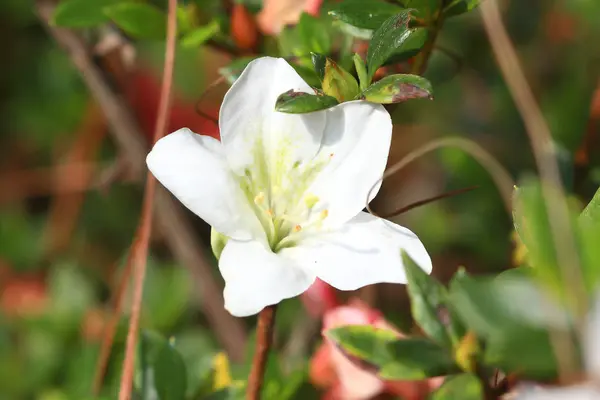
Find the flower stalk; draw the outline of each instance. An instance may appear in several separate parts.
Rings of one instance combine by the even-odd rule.
[[[274,328],[277,305],[275,304],[264,308],[258,315],[257,332],[255,352],[250,373],[248,380],[246,396],[247,400],[256,400],[260,399],[260,394],[262,389],[269,352],[273,341]]]

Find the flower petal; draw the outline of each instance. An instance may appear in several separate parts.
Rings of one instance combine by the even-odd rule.
[[[405,250],[423,270],[430,274],[432,267],[431,260],[423,245],[414,233],[405,228],[367,213],[362,212],[338,230],[304,239],[297,246],[282,250],[281,255],[296,261],[305,268],[313,271],[319,278],[340,290],[354,290],[367,285],[384,282],[391,283],[406,283],[406,276],[400,253],[401,249]]]
[[[242,174],[245,168],[261,161],[256,158],[266,158],[267,168],[274,168],[275,164],[280,164],[281,158],[285,158],[286,167],[290,167],[298,161],[312,158],[318,150],[322,139],[326,116],[324,112],[318,112],[307,114],[286,114],[275,111],[275,103],[279,95],[291,89],[314,94],[312,89],[283,58],[263,57],[249,63],[238,79],[234,83],[225,96],[220,110],[219,123],[222,143],[225,147],[228,160],[232,168],[238,173]]]
[[[366,371],[355,364],[344,355],[341,350],[331,343],[331,359],[339,377],[341,394],[343,399],[369,399],[383,391],[384,387],[384,382],[371,372]],[[326,339],[328,342],[330,339]]]
[[[219,263],[219,269],[226,283],[224,293],[225,307],[232,315],[240,317],[252,315],[261,311],[266,306],[279,303],[281,300],[294,297],[304,292],[315,281],[315,276],[299,267],[295,264],[275,254],[262,243],[257,241],[241,241],[229,240],[221,256]]]
[[[317,196],[320,201],[315,205],[317,212],[327,208],[328,216],[324,222],[329,226],[338,226],[352,218],[364,208],[369,190],[375,185],[368,200],[372,200],[378,192],[381,184],[376,182],[382,177],[386,165],[391,142],[392,124],[390,115],[381,105],[360,101],[347,102],[327,110],[327,123],[321,149],[317,157],[331,157],[330,161],[307,191]]]
[[[159,140],[148,155],[146,161],[149,169],[159,182],[178,198],[185,206],[209,224],[217,231],[229,237],[240,239],[261,238],[265,236],[255,215],[252,211],[239,186],[233,177],[223,156],[222,147],[218,141],[212,137],[197,135],[185,127]]]

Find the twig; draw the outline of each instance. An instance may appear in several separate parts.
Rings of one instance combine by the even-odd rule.
[[[371,193],[377,184],[392,175],[399,171],[415,160],[434,150],[445,147],[455,147],[460,149],[471,155],[474,158],[485,168],[492,178],[503,200],[507,212],[512,215],[512,189],[514,185],[513,181],[510,175],[506,170],[493,156],[480,146],[471,140],[455,137],[443,138],[431,141],[420,147],[412,151],[386,171],[382,177],[371,187],[367,199],[371,197]],[[367,201],[366,207],[369,212],[374,215],[379,215],[372,211]]]
[[[449,191],[441,194],[417,201],[402,207],[388,214],[380,215],[383,218],[389,218],[394,217],[409,211],[413,209],[439,200],[448,198],[456,196],[473,190],[480,186],[471,186],[469,187]]]
[[[146,181],[141,217],[132,250],[133,284],[133,296],[130,321],[127,337],[119,394],[119,400],[127,400],[131,398],[135,364],[135,354],[138,336],[140,316],[142,304],[143,288],[147,264],[147,258],[152,224],[154,197],[156,181],[152,174],[148,171]],[[169,113],[171,107],[173,75],[175,56],[177,24],[177,0],[169,0],[168,5],[167,28],[165,56],[159,107],[153,142],[155,143],[166,134]]]
[[[113,306],[112,314],[108,324],[106,324],[104,331],[92,386],[92,393],[96,396],[99,394],[103,381],[110,356],[112,346],[120,318],[131,273],[133,264],[131,258],[131,253],[128,254],[125,266],[118,282],[118,286],[115,291],[116,295]]]
[[[434,49],[436,40],[438,35],[441,30],[444,21],[443,14],[440,10],[433,20],[433,23],[429,30],[427,39],[423,47],[420,52],[416,57],[411,69],[411,74],[423,75],[427,68],[428,63],[431,55]]]
[[[273,340],[274,326],[277,305],[266,306],[259,314],[257,326],[257,334],[255,352],[249,377],[246,395],[247,400],[259,400],[268,358],[270,348]]]
[[[223,309],[222,288],[212,277],[212,267],[207,261],[193,228],[182,209],[165,190],[159,187],[156,194],[157,222],[169,247],[178,261],[189,270],[198,290],[194,291],[197,300],[223,347],[234,361],[243,361],[246,338],[246,331],[241,321],[232,316]],[[144,138],[130,108],[107,80],[102,70],[92,61],[91,54],[87,50],[84,42],[72,31],[48,25],[54,9],[53,1],[37,0],[37,11],[45,27],[60,45],[67,51],[88,87],[103,110],[118,146],[131,162],[130,171],[134,174],[143,168],[147,150]]]
[[[209,92],[225,81],[225,76],[221,76],[208,85],[200,95],[195,104],[195,110],[199,115],[212,122],[218,126],[218,119],[215,118],[203,112],[200,107],[200,103]]]
[[[518,57],[502,21],[496,0],[487,0],[481,3],[480,9],[485,29],[498,65],[524,122],[541,179],[542,190],[547,208],[547,214],[558,262],[565,284],[573,302],[577,331],[582,333],[588,307],[585,288],[580,269],[580,262],[571,225],[568,205],[558,165],[553,153],[551,134],[548,126],[529,86],[519,62]],[[561,367],[568,369],[577,365],[575,349],[571,346],[564,351],[555,351]]]

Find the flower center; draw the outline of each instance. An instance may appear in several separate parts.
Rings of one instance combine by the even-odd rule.
[[[289,160],[285,147],[279,147],[277,152],[270,159],[266,157],[263,146],[256,146],[254,153],[254,163],[244,171],[244,175],[239,177],[240,185],[265,232],[270,248],[275,253],[284,248],[293,247],[301,238],[322,228],[323,222],[328,217],[328,210],[316,206],[320,199],[313,194],[308,193],[309,188],[319,174],[328,163],[331,156],[323,157],[318,156],[307,162]]]

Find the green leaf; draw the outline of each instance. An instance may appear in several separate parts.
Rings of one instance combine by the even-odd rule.
[[[430,400],[480,400],[483,398],[483,394],[481,384],[478,378],[472,374],[465,373],[462,374],[446,377],[443,384],[430,396]]]
[[[164,39],[166,35],[166,14],[156,7],[145,3],[130,2],[116,4],[105,8],[104,10],[111,20],[128,34],[136,38],[147,39]]]
[[[325,70],[327,59],[327,57],[321,54],[312,52],[311,54],[311,58],[314,68],[315,71],[320,81],[322,82],[324,78],[325,74]]]
[[[484,358],[485,363],[502,369],[508,372],[514,372],[525,378],[543,379],[555,377],[557,372],[556,360],[554,354],[554,350],[551,345],[548,332],[540,329],[528,329],[521,327],[517,327],[508,332],[504,335],[491,338],[487,343]]]
[[[333,97],[325,95],[315,95],[291,90],[280,95],[277,100],[275,106],[275,110],[280,112],[294,114],[299,114],[322,110],[332,107],[338,104],[337,100]]]
[[[74,28],[80,28],[93,27],[107,22],[108,18],[102,10],[106,7],[115,4],[118,0],[68,0],[60,2],[56,8],[52,18],[52,24],[65,27]]]
[[[387,104],[398,103],[413,99],[421,99],[425,98],[432,99],[432,87],[430,82],[426,79],[418,75],[402,74],[398,74],[385,77],[371,85],[360,94],[360,98],[374,103]]]
[[[600,188],[590,202],[585,208],[578,218],[578,223],[579,235],[581,239],[581,257],[583,274],[591,294],[596,292],[600,278],[600,246],[598,245],[600,242]]]
[[[347,326],[328,330],[324,333],[351,359],[360,363],[363,367],[373,369],[382,379],[393,380],[416,380],[425,378],[445,375],[455,372],[458,368],[446,351],[431,341],[421,338],[408,338],[398,339],[396,333],[389,330],[379,329],[372,326],[360,325],[362,326]]]
[[[563,292],[562,274],[558,263],[550,224],[540,182],[536,179],[526,179],[519,187],[514,190],[513,197],[514,208],[513,213],[515,229],[527,250],[527,259],[537,276],[557,291]]]
[[[422,270],[410,257],[406,252],[402,251],[402,258],[406,273],[408,284],[407,288],[410,298],[411,310],[413,318],[426,334],[437,343],[444,347],[451,348],[453,344],[444,324],[440,321],[440,312],[446,309],[447,299],[447,294],[444,286]]]
[[[516,270],[512,270],[495,277],[470,277],[460,270],[453,278],[450,285],[450,300],[456,311],[470,329],[474,330],[480,336],[486,338],[501,336],[518,327],[566,329],[569,325],[569,318],[564,309],[542,293],[533,280],[526,274]],[[527,303],[527,307],[522,306]]]
[[[336,19],[354,27],[361,29],[374,30],[380,27],[385,21],[385,20],[401,11],[402,8],[393,4],[378,0],[365,1],[363,0],[345,0],[334,4],[328,13],[330,15]]]
[[[225,67],[223,67],[218,70],[219,74],[225,77],[231,85],[241,74],[247,65],[257,57],[243,57],[235,60]]]
[[[444,10],[444,17],[450,17],[462,14],[471,11],[479,5],[483,0],[454,0],[449,3]]]
[[[359,93],[359,88],[356,79],[347,71],[329,58],[326,58],[322,87],[324,93],[337,99],[340,103],[354,99]]]
[[[181,45],[184,47],[198,47],[200,46],[219,32],[220,28],[219,24],[217,20],[213,20],[208,24],[197,28],[193,30],[184,36],[181,40]]]
[[[366,65],[360,55],[355,53],[353,57],[354,64],[359,80],[359,86],[361,91],[364,91],[368,86],[369,82],[368,82]]]
[[[170,343],[165,343],[157,356],[154,365],[154,377],[156,389],[159,395],[161,400],[181,400],[185,399],[186,388],[187,384],[187,375],[184,362],[180,354],[174,349]]]
[[[297,26],[301,40],[306,52],[313,52],[325,54],[329,54],[331,47],[331,40],[329,32],[324,25],[322,21],[311,15],[304,12],[301,16]]]
[[[404,10],[398,14],[387,19],[373,34],[367,53],[368,78],[370,82],[378,68],[391,58],[406,57],[412,56],[424,43],[423,36],[427,31],[423,28],[409,28],[409,24],[411,17],[410,10]]]

